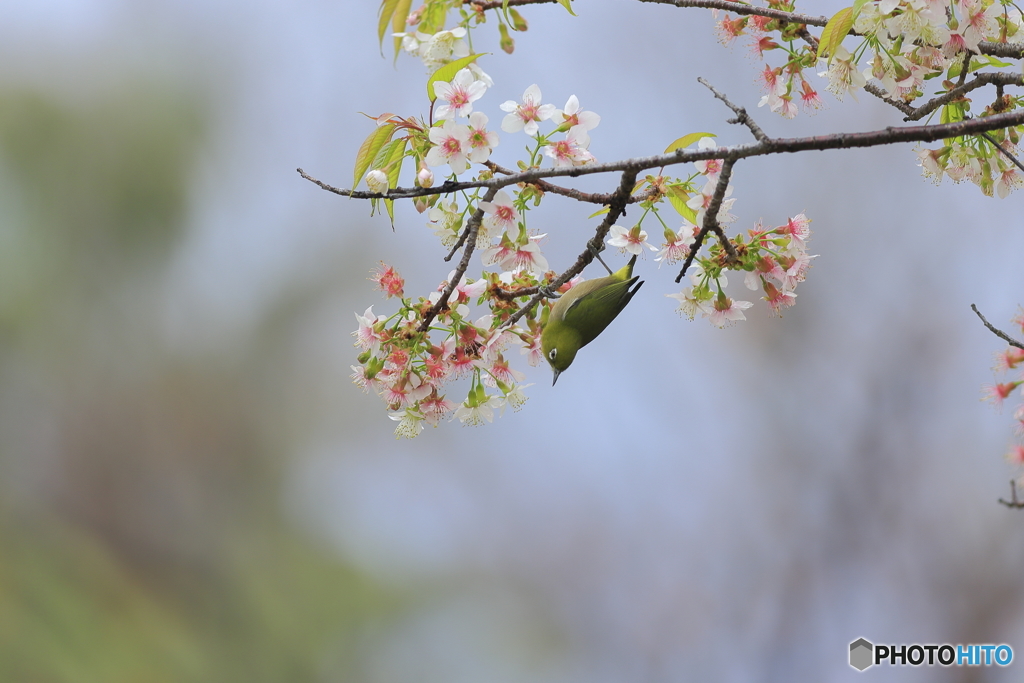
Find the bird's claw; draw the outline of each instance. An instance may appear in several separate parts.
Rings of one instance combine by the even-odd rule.
[[[538,287],[538,292],[547,298],[552,299],[559,299],[562,295],[553,290],[547,285],[542,285]]]

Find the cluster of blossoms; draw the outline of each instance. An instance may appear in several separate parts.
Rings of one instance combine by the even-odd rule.
[[[353,334],[360,352],[352,379],[365,390],[377,393],[387,406],[399,437],[414,438],[425,427],[449,418],[472,426],[488,422],[507,407],[518,409],[526,401],[524,375],[510,365],[520,355],[533,367],[541,362],[540,335],[553,303],[547,297],[512,324],[510,318],[542,287],[555,279],[540,246],[546,235],[528,231],[525,215],[545,197],[541,186],[523,183],[483,195],[483,189],[431,194],[414,200],[446,250],[469,238],[468,225],[476,223],[474,249],[485,269],[475,281],[453,271],[434,293],[419,298],[406,296],[404,282],[391,266],[381,265],[372,278],[386,297],[398,302],[397,310],[387,315],[375,314],[372,306],[356,316],[359,326]],[[355,178],[364,177],[369,190],[380,194],[394,221],[389,191],[397,186],[403,162],[409,158],[416,167],[415,186],[433,188],[439,167],[451,182],[473,172],[477,180],[508,172],[490,161],[500,139],[479,106],[495,82],[478,66],[469,41],[470,24],[481,22],[480,12],[462,10],[462,24],[443,30],[445,13],[459,5],[448,0],[430,0],[402,20],[417,30],[395,34],[404,50],[419,57],[432,72],[428,85],[430,112],[428,119],[383,114],[357,154]],[[773,230],[759,228],[730,242],[738,258],[727,255],[716,242],[692,264],[693,286],[676,296],[691,319],[698,311],[719,327],[739,318],[751,304],[725,296],[726,270],[743,270],[748,287],[763,289],[768,306],[777,313],[794,302],[796,284],[803,280],[811,257],[805,252],[809,221],[801,215]],[[656,262],[673,264],[687,258],[713,196],[722,167],[721,159],[696,162],[696,172],[688,178],[649,177],[633,190],[643,194],[641,222],[630,228],[612,226],[607,244],[630,253],[657,252]],[[554,167],[576,167],[594,163],[590,135],[600,122],[598,114],[584,110],[574,94],[561,109],[544,101],[539,87],[531,84],[519,99],[502,103],[501,132],[531,138],[518,169],[540,168],[548,158]],[[661,249],[650,244],[641,225],[645,217],[656,217],[664,229],[665,243]],[[684,220],[680,229],[670,230],[659,212],[668,203]],[[678,139],[679,147],[696,142],[701,150],[714,149],[715,143],[701,133]],[[728,212],[736,199],[726,198],[716,218],[724,224],[736,219]],[[456,379],[465,390],[465,400],[449,399]],[[579,283],[580,277],[561,285],[562,293]],[[442,306],[441,299],[449,289],[451,294]]]
[[[745,319],[743,311],[753,306],[751,302],[733,299],[724,293],[728,282],[726,271],[731,270],[743,273],[743,281],[748,290],[763,292],[763,298],[772,314],[781,316],[783,309],[795,303],[797,285],[804,280],[812,258],[806,251],[806,242],[810,235],[809,220],[801,213],[779,226],[768,230],[760,224],[749,230],[746,239],[740,234],[732,240],[739,259],[731,263],[725,250],[718,243],[712,246],[707,257],[698,257],[689,271],[691,285],[678,293],[666,295],[679,301],[679,313],[693,319],[698,312],[717,327],[723,327],[735,321]],[[690,244],[699,230],[694,226],[686,224],[676,236],[676,244]]]
[[[827,89],[840,99],[848,93],[854,95],[873,80],[888,99],[906,106],[925,95],[926,80],[935,79],[941,95],[959,85],[966,55],[971,54],[970,72],[983,68],[1002,69],[1013,65],[979,53],[981,41],[1006,43],[1019,38],[1024,22],[1024,12],[1007,0],[873,0],[859,3],[836,14],[822,34],[823,49],[808,43],[804,26],[756,15],[733,18],[727,15],[716,22],[716,33],[725,45],[741,35],[749,35],[758,58],[773,50],[785,55],[785,62],[778,66],[766,65],[757,78],[766,93],[759,104],[790,119],[798,114],[798,102],[811,112],[823,106],[819,94],[804,75],[805,69],[825,67],[818,75],[827,78]],[[1019,170],[991,143],[979,137],[948,139],[942,148],[917,151],[924,174],[938,182],[945,175],[957,182],[968,178],[986,194],[1004,196],[1024,183]],[[962,96],[937,108],[943,122],[961,121],[970,116],[971,99]],[[1007,153],[1016,155],[1021,130],[1013,128],[991,134]],[[985,116],[1018,108],[1021,98],[1001,95],[978,115]],[[793,0],[766,0],[771,9],[793,12]],[[859,36],[860,44],[850,51],[840,43],[850,30]]]
[[[759,224],[745,235],[738,235],[730,241],[735,258],[711,235],[704,239],[712,244],[705,252],[696,253],[688,272],[692,284],[678,293],[666,295],[679,301],[679,312],[692,320],[698,313],[720,328],[739,320],[746,320],[743,311],[753,306],[751,302],[733,299],[724,292],[728,282],[726,271],[742,272],[747,289],[763,291],[763,298],[772,314],[781,316],[783,309],[795,304],[797,285],[804,280],[813,256],[807,253],[810,220],[802,212],[780,226],[770,229]],[[721,159],[695,162],[697,172],[688,180],[649,177],[638,185],[647,189],[649,199],[640,205],[644,212],[637,224],[629,228],[613,226],[608,244],[628,253],[639,255],[646,249],[657,253],[654,259],[658,264],[683,262],[688,258],[716,189],[722,168]],[[669,227],[658,209],[658,203],[666,198],[682,217],[682,225],[677,231]],[[664,240],[660,249],[650,243],[642,224],[650,216],[658,220],[663,229]],[[719,223],[730,224],[737,219],[730,211],[735,202],[729,185],[716,217]],[[715,142],[705,136],[698,141],[698,149],[714,149]],[[705,180],[698,190],[696,181],[701,178]]]
[[[525,316],[526,327],[505,325],[506,319],[521,301],[501,294],[537,284],[537,280],[526,273],[488,273],[481,280],[469,281],[463,276],[444,307],[424,331],[422,323],[449,283],[444,281],[429,297],[414,300],[404,296],[404,282],[391,266],[381,265],[372,278],[387,298],[398,298],[401,306],[391,316],[375,315],[371,306],[362,315],[356,314],[358,329],[352,333],[361,352],[352,377],[357,385],[376,392],[388,407],[390,418],[398,422],[396,437],[415,438],[427,423],[435,426],[444,418],[457,419],[464,424],[477,425],[493,420],[494,415],[508,407],[518,411],[526,400],[522,373],[512,368],[506,355],[517,347],[530,365],[536,366],[541,360],[539,325],[536,315]],[[461,378],[469,379],[467,398],[460,403],[449,400],[444,392],[451,381]],[[488,301],[493,313],[472,320],[469,303]]]
[[[998,407],[1020,387],[1024,384],[1024,350],[1009,345],[1006,349],[996,354],[993,369],[996,374],[1005,377],[1009,375],[1016,377],[1007,381],[983,386],[983,400],[990,401]],[[1024,425],[1024,401],[1015,408],[1013,415],[1017,440],[1008,450],[1006,458],[1016,469],[1019,475],[1018,484],[1024,488]],[[1012,321],[1018,331],[1024,336],[1024,311],[1020,311]],[[1024,388],[1019,394],[1024,395]]]

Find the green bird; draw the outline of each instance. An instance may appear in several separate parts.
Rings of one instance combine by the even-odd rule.
[[[541,345],[543,354],[553,369],[553,387],[561,373],[571,365],[579,349],[593,341],[615,319],[644,283],[631,273],[637,258],[635,254],[627,264],[614,273],[598,258],[610,274],[604,277],[579,283],[560,297],[552,308],[547,322],[542,331]]]

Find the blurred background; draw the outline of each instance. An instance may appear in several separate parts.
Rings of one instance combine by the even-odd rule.
[[[296,175],[296,166],[338,187],[349,187],[356,148],[373,124],[358,113],[426,114],[421,62],[378,52],[375,2],[39,0],[0,4],[0,681],[15,683],[345,682],[847,681],[860,675],[847,665],[848,644],[860,636],[877,643],[1009,643],[1024,658],[1024,513],[997,505],[1015,474],[1002,458],[1011,438],[1011,416],[978,401],[1000,343],[969,311],[972,302],[1004,330],[1021,301],[1021,194],[990,200],[971,185],[936,187],[922,178],[910,145],[743,161],[734,173],[736,228],[779,224],[803,210],[812,218],[814,266],[785,319],[771,319],[759,304],[742,324],[723,330],[675,316],[673,272],[648,260],[637,267],[649,284],[553,390],[548,368],[530,369],[527,408],[479,429],[447,424],[399,442],[380,402],[351,385],[353,311],[391,311],[366,277],[381,258],[398,267],[413,294],[431,292],[451,269],[423,216],[399,204],[395,228],[360,202],[325,193]],[[713,130],[722,144],[747,142],[748,135],[695,79],[701,74],[753,113],[771,136],[870,130],[902,123],[896,111],[866,95],[789,122],[756,107],[758,62],[741,41],[727,50],[714,41],[708,11],[596,0],[578,3],[578,19],[554,5],[522,9],[530,25],[511,57],[498,51],[495,21],[476,34],[495,85],[477,105],[498,128],[502,104],[535,82],[556,107],[573,95],[603,118],[590,149],[601,161],[657,153],[683,133]],[[554,269],[563,270],[593,231],[592,209],[553,195],[530,217]],[[872,669],[876,680],[1018,681],[1020,661],[1007,668]],[[526,139],[505,134],[494,159],[513,166]],[[617,180],[590,177],[575,186],[607,192]]]

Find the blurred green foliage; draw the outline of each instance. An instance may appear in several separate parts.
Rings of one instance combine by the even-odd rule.
[[[163,269],[186,228],[195,173],[206,140],[209,114],[201,98],[174,86],[134,81],[78,102],[22,88],[0,88],[0,402],[32,420],[0,415],[0,679],[6,683],[105,683],[343,681],[358,676],[360,633],[394,613],[402,601],[290,527],[280,509],[287,426],[264,418],[273,402],[258,369],[268,365],[257,342],[238,359],[175,359],[153,342],[152,322],[137,313],[157,305]],[[54,437],[44,453],[32,452],[34,421]],[[19,481],[32,481],[32,490],[13,490]],[[6,474],[27,471],[33,474],[23,480]]]

